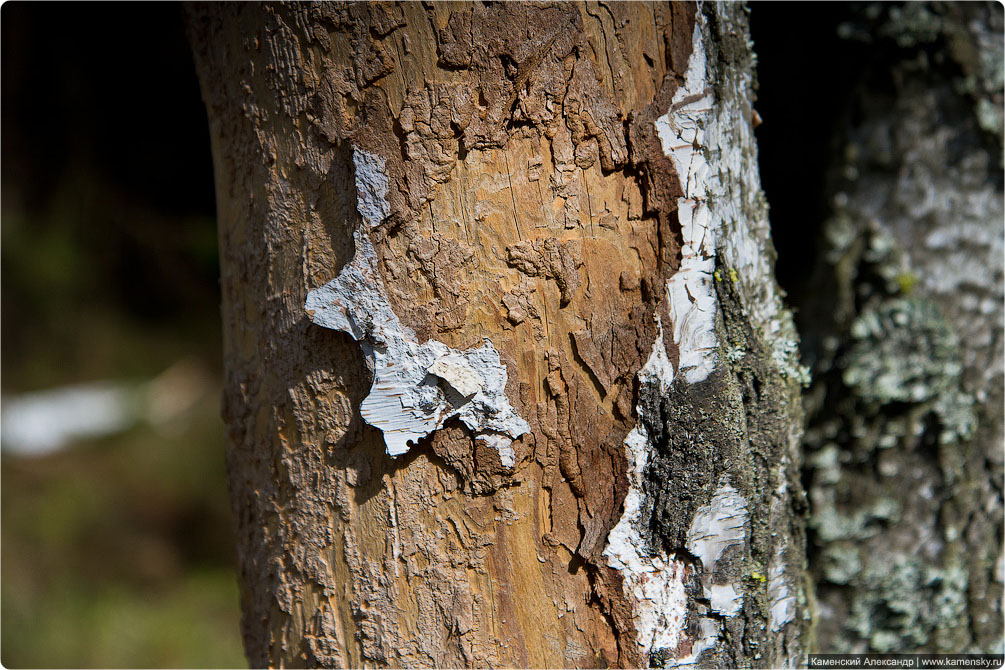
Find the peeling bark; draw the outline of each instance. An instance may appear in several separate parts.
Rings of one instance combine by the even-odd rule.
[[[587,2],[549,5],[452,3],[192,6],[189,23],[212,130],[220,226],[230,488],[238,529],[245,648],[253,665],[525,666],[784,665],[800,661],[808,643],[800,457],[799,367],[792,321],[779,298],[752,133],[751,56],[742,6]]]

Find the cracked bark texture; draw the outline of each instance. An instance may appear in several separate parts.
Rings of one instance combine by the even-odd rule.
[[[237,528],[245,647],[254,666],[673,666],[693,659],[712,666],[778,666],[800,660],[808,641],[799,445],[801,418],[794,335],[771,274],[773,259],[751,128],[751,59],[744,9],[738,5],[615,3],[428,3],[210,4],[189,6],[189,29],[211,126],[220,229],[229,482]],[[305,294],[333,279],[354,254],[353,231],[359,227],[353,151],[380,157],[388,180],[388,216],[368,233],[391,307],[417,337],[464,350],[490,339],[508,370],[507,399],[532,430],[515,441],[512,468],[457,421],[448,423],[395,460],[386,455],[381,434],[358,413],[373,376],[359,345],[347,335],[312,325],[304,309]],[[680,267],[683,239],[677,212],[685,181],[664,153],[654,125],[683,83],[697,38],[704,46],[721,145],[704,150],[733,207],[722,218],[715,284],[718,366],[703,383],[677,379],[665,389],[641,383],[638,375],[657,344],[675,367],[681,355],[672,337],[660,338],[656,317],[670,328],[667,282]],[[673,647],[653,648],[638,638],[642,604],[603,555],[630,488],[627,436],[643,423],[647,436],[639,522],[632,527],[649,563],[671,557],[681,595]],[[714,611],[714,588],[738,595],[737,610]],[[714,534],[726,518],[743,520],[722,542]],[[722,500],[746,515],[723,516]]]
[[[807,395],[807,481],[811,505],[810,564],[817,586],[819,647],[824,652],[1002,652],[1003,512],[1003,362],[1002,5],[987,3],[910,3],[905,6],[866,4],[841,28],[844,37],[861,40],[876,68],[863,76],[849,102],[830,181],[831,217],[824,225],[818,270],[810,292],[829,300],[803,299],[801,330],[816,380]]]

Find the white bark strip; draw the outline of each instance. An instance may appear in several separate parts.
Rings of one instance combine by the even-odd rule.
[[[714,257],[718,249],[730,271],[728,279],[736,284],[746,311],[772,348],[772,361],[786,376],[808,383],[808,371],[799,364],[794,329],[776,288],[771,263],[770,226],[766,216],[751,219],[745,212],[765,211],[754,203],[762,195],[751,127],[741,107],[715,101],[702,34],[704,21],[699,17],[694,34],[692,51],[684,84],[675,94],[670,108],[655,124],[665,154],[673,161],[686,195],[678,201],[678,214],[684,242],[680,271],[671,278],[667,287],[675,343],[680,347],[680,370],[691,383],[705,379],[717,363],[715,327]],[[750,88],[750,73],[740,73],[732,86],[737,89]]]
[[[654,557],[647,548],[647,542],[640,532],[643,473],[649,459],[650,441],[642,420],[645,411],[641,403],[635,408],[641,419],[624,441],[630,466],[629,473],[630,487],[624,502],[624,512],[619,522],[610,532],[605,555],[610,566],[623,573],[625,594],[635,605],[637,641],[645,658],[656,649],[677,647],[686,624],[687,598],[684,587],[684,563],[673,559],[662,552]],[[649,359],[638,375],[641,385],[659,385],[661,393],[666,393],[673,379],[673,368],[665,353],[662,326],[657,318],[659,332]]]
[[[649,360],[638,375],[641,386],[658,385],[664,395],[677,375],[692,384],[705,380],[719,363],[716,325],[718,302],[715,281],[733,281],[746,311],[772,351],[772,362],[790,379],[806,375],[796,359],[792,326],[775,287],[771,269],[770,234],[766,218],[748,222],[747,212],[762,211],[753,200],[762,197],[756,171],[756,152],[745,109],[734,101],[747,99],[748,79],[716,83],[711,80],[704,39],[709,26],[699,11],[692,39],[692,50],[684,83],[673,96],[669,110],[654,123],[665,154],[673,161],[686,195],[677,202],[683,240],[680,270],[666,282],[670,319],[668,331],[680,353],[676,371],[665,356],[662,327]],[[712,583],[717,562],[730,547],[745,547],[749,525],[748,502],[725,476],[710,501],[695,514],[687,538],[687,550],[701,561],[700,581],[711,612],[698,606],[698,634],[693,640],[686,640],[688,601],[683,585],[685,563],[662,552],[653,553],[641,521],[643,474],[654,448],[642,422],[647,412],[641,405],[636,408],[640,421],[624,442],[630,463],[629,486],[622,518],[610,534],[605,555],[610,566],[621,571],[626,595],[634,605],[638,645],[645,658],[657,650],[681,650],[678,658],[664,658],[667,667],[695,664],[703,652],[716,646],[723,633],[723,622],[711,613],[727,618],[742,615],[745,590],[743,583]],[[795,598],[786,584],[781,552],[771,566],[771,630],[781,630],[794,616]],[[718,99],[716,86],[733,87],[743,95]],[[730,272],[722,278],[715,271],[717,249]]]
[[[411,445],[441,427],[450,418],[456,416],[479,438],[499,451],[502,464],[510,468],[515,464],[511,441],[530,430],[529,425],[511,407],[505,394],[508,373],[492,343],[486,339],[482,347],[459,352],[434,339],[420,345],[413,331],[402,324],[390,306],[378,269],[376,252],[366,232],[383,221],[390,211],[387,199],[388,182],[382,158],[356,148],[353,158],[356,172],[357,208],[365,223],[354,231],[355,255],[334,280],[308,294],[305,307],[313,323],[350,334],[361,346],[373,364],[374,380],[368,396],[361,402],[360,413],[368,423],[382,430],[388,455],[395,457],[408,451]]]
[[[705,130],[706,120],[713,108],[713,98],[707,73],[700,14],[693,33],[692,48],[684,85],[676,91],[669,110],[655,121],[656,129],[665,154],[673,161],[685,191],[685,197],[678,199],[678,214],[683,236],[682,258],[679,271],[670,278],[666,286],[674,342],[678,345],[680,356],[678,370],[691,384],[706,379],[718,362],[715,329],[716,297],[713,280],[715,266],[716,226],[707,202],[711,186],[709,165],[705,152]]]
[[[779,546],[769,568],[768,583],[768,593],[770,613],[770,624],[771,630],[777,632],[783,629],[785,625],[792,621],[795,615],[797,604],[796,595],[790,591],[785,578],[788,568],[784,560],[784,546]]]
[[[655,123],[665,152],[674,162],[689,197],[677,201],[684,240],[680,270],[667,282],[672,336],[680,351],[678,370],[690,384],[705,379],[717,363],[715,328],[716,296],[713,283],[715,244],[710,213],[706,203],[708,166],[701,146],[704,135],[702,123],[713,101],[707,83],[700,13],[692,37],[692,50],[684,86],[675,93],[670,110]],[[640,420],[624,442],[631,467],[629,474],[630,487],[625,499],[623,516],[610,534],[605,552],[609,565],[623,573],[625,594],[635,605],[637,640],[644,658],[659,649],[675,649],[682,642],[687,622],[687,598],[684,587],[685,563],[660,552],[653,556],[641,531],[642,478],[652,447],[642,421],[646,410],[641,404],[635,408]],[[648,362],[638,374],[641,386],[658,385],[661,394],[666,394],[676,374],[665,352],[662,323]],[[718,636],[718,624],[711,619],[701,619],[701,637],[693,643],[690,660],[694,660],[705,649],[713,645]]]

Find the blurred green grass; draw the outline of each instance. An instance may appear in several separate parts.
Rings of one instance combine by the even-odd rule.
[[[196,377],[192,407],[160,425],[141,423],[124,433],[78,444],[45,456],[27,457],[0,450],[0,659],[6,667],[245,667],[239,632],[239,604],[224,463],[224,427],[219,417],[220,339],[214,282],[187,298],[185,310],[162,309],[152,316],[135,313],[108,283],[117,281],[91,247],[66,241],[98,211],[60,206],[58,197],[48,209],[29,214],[4,207],[2,235],[3,319],[3,390],[5,395],[92,380],[117,379],[128,385],[147,382],[180,361]],[[191,254],[205,264],[205,235],[193,234],[177,243],[173,253],[184,260]],[[176,226],[213,229],[213,220],[195,217]],[[107,187],[94,179],[87,190],[100,195]],[[106,204],[101,213],[115,210]]]
[[[138,389],[170,368],[188,370],[194,402],[160,422],[142,422],[120,434],[78,443],[45,456],[22,456],[0,444],[0,662],[9,667],[246,667],[239,631],[239,600],[224,462],[224,427],[219,417],[221,371],[218,276],[211,159],[207,123],[177,3],[136,3],[45,6],[37,3],[5,3],[0,10],[3,151],[0,208],[2,397],[104,379]]]
[[[6,667],[244,667],[246,662],[240,645],[238,599],[223,462],[222,428],[214,402],[200,402],[177,432],[167,433],[144,424],[115,437],[76,446],[47,456],[31,458],[4,455],[0,464],[0,621],[0,658]]]

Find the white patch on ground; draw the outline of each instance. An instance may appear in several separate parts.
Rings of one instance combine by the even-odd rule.
[[[90,439],[120,432],[132,426],[138,420],[140,407],[134,391],[126,385],[109,382],[98,382],[54,389],[17,396],[4,396],[2,415],[2,449],[7,453],[42,455],[54,452],[77,440]]]
[[[210,379],[204,369],[183,359],[147,382],[137,384],[131,381],[100,381],[55,388],[16,395],[5,395],[0,403],[0,449],[7,455],[42,456],[59,451],[81,441],[101,438],[123,432],[144,421],[160,432],[175,433],[184,426],[187,415],[203,401],[212,387]]]
[[[434,339],[420,345],[413,331],[402,324],[392,310],[377,268],[377,254],[366,233],[385,219],[390,210],[386,196],[389,185],[382,158],[356,148],[354,155],[357,207],[365,223],[354,231],[355,255],[334,280],[308,293],[305,308],[315,324],[347,333],[358,341],[373,365],[374,377],[369,395],[361,402],[360,413],[366,422],[382,430],[388,454],[393,457],[405,453],[412,444],[441,427],[450,417],[459,417],[477,437],[499,450],[503,464],[513,466],[512,440],[529,431],[529,425],[511,407],[505,394],[507,371],[492,343],[485,338],[483,346],[459,352]]]

